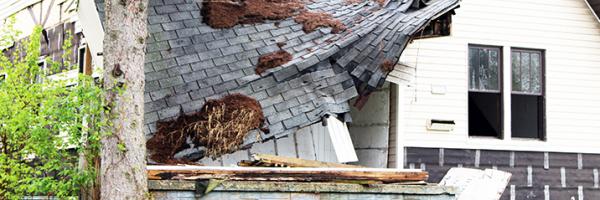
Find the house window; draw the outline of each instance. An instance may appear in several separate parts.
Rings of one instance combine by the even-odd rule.
[[[539,50],[517,49],[511,49],[512,76],[511,109],[512,126],[511,129],[512,133],[512,137],[521,138],[528,138],[545,139],[544,100],[544,78],[543,74],[544,68],[544,52]]]
[[[488,136],[502,138],[502,81],[501,77],[502,71],[502,51],[501,47],[473,45],[469,45],[469,85],[468,104],[469,136]]]
[[[84,73],[85,69],[86,62],[85,58],[86,54],[86,48],[84,47],[82,47],[78,49],[78,72],[80,73]]]

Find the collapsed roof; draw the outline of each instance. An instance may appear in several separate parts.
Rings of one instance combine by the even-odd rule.
[[[284,136],[301,128],[321,121],[323,116],[337,114],[340,118],[348,120],[349,100],[358,96],[357,104],[364,103],[370,92],[384,84],[386,76],[398,61],[402,51],[415,33],[422,29],[432,20],[456,8],[460,0],[393,0],[383,1],[361,0],[321,0],[301,1],[303,11],[277,18],[267,16],[258,20],[241,18],[234,22],[221,20],[219,28],[213,28],[206,23],[211,21],[202,17],[201,11],[206,4],[192,0],[150,0],[148,23],[149,34],[146,57],[145,120],[147,134],[156,132],[156,122],[168,120],[181,115],[198,112],[206,101],[237,93],[252,97],[260,103],[268,132],[253,130],[253,134],[260,134],[262,140]],[[231,10],[255,0],[231,0],[226,6],[224,16],[244,17],[242,11]],[[257,69],[259,58],[271,55],[280,59],[266,68]],[[333,17],[325,23],[307,27],[306,23],[313,17]],[[256,137],[246,137],[245,146],[257,141]],[[301,19],[297,16],[301,12],[314,13]],[[96,0],[99,9],[102,14],[103,0]],[[263,1],[268,2],[290,2],[294,0]],[[204,9],[218,9],[213,6]]]

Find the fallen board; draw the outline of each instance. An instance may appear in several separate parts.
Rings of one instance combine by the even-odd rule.
[[[428,177],[428,173],[424,171],[420,170],[381,169],[377,168],[281,168],[259,167],[220,167],[198,166],[147,166],[148,176],[149,180],[195,180],[218,179],[254,181],[313,181],[318,182],[371,181],[377,181],[385,183],[397,183],[419,181],[425,181]]]
[[[271,155],[267,154],[252,154],[252,161],[244,161],[240,162],[239,166],[259,166],[268,167],[272,166],[277,167],[293,167],[295,168],[299,167],[322,168],[363,168],[362,166],[342,164],[329,162],[323,162],[314,160],[310,160],[288,157]]]

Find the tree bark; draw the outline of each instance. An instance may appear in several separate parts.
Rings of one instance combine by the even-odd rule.
[[[145,47],[147,35],[147,16],[148,0],[106,0],[105,10],[106,14],[104,46],[104,81],[105,97],[108,104],[109,113],[104,116],[109,118],[109,123],[104,130],[108,135],[102,137],[100,176],[101,180],[101,199],[111,200],[120,199],[146,199],[148,193],[147,188],[146,155],[145,138],[143,134],[144,94],[145,77],[144,72]]]

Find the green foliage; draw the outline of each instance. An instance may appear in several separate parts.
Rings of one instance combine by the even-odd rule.
[[[40,54],[40,42],[41,28],[37,26],[27,42],[19,42],[22,46],[17,45],[10,56],[4,52],[0,53],[0,74],[7,74],[0,84],[0,199],[20,199],[25,196],[34,195],[53,195],[61,199],[74,198],[82,187],[91,186],[97,174],[93,168],[82,168],[80,163],[92,163],[94,158],[98,155],[100,146],[101,127],[107,123],[101,118],[104,107],[102,90],[92,77],[81,75],[75,78],[67,78],[49,79],[37,64]],[[0,34],[0,44],[9,44],[11,40],[16,41],[17,32],[12,28],[13,21],[2,28]],[[66,60],[56,62],[48,60],[52,69],[65,63],[70,70],[71,61]],[[63,47],[66,53],[70,51],[71,43],[65,43]]]

